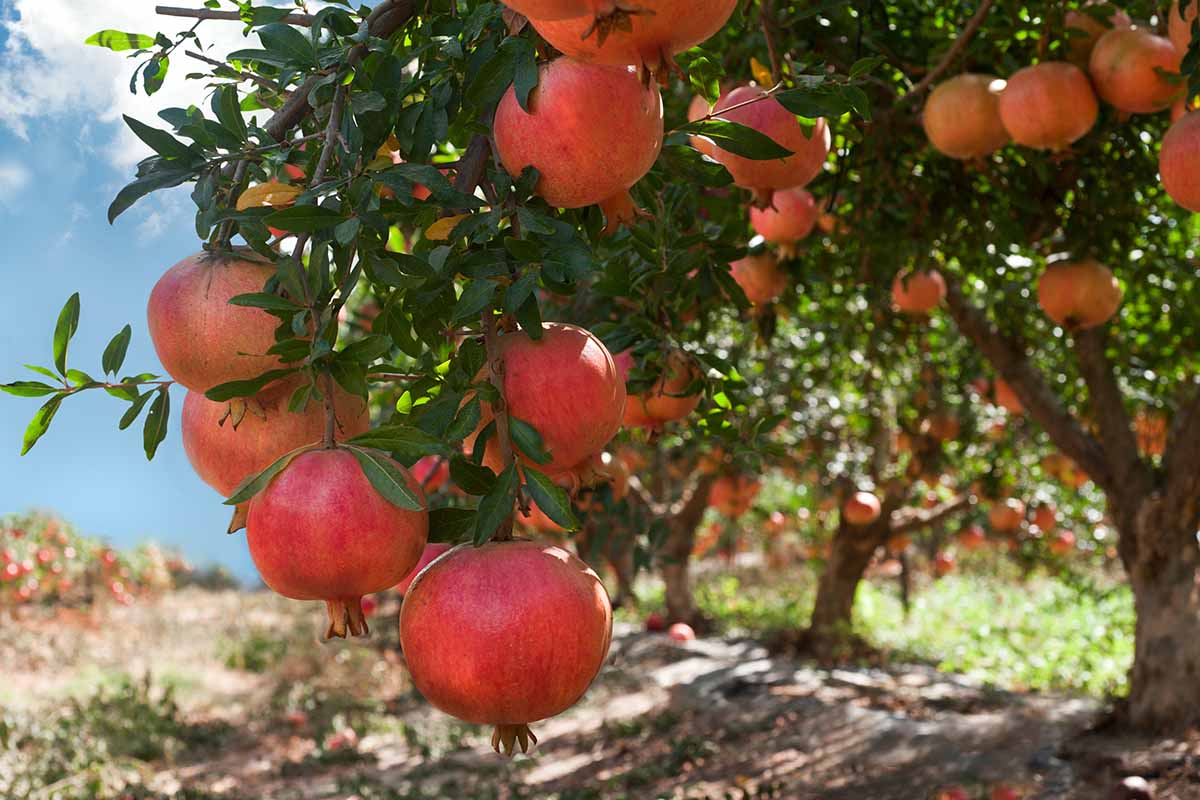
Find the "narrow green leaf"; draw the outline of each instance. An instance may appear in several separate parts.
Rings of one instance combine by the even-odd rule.
[[[579,523],[574,513],[570,499],[566,491],[555,483],[547,476],[538,470],[528,467],[524,469],[526,488],[539,509],[553,521],[564,528],[573,531],[579,529]]]
[[[141,140],[162,157],[168,160],[179,160],[190,162],[198,158],[199,154],[190,147],[177,139],[168,132],[151,127],[127,115],[122,115],[128,126]]]
[[[342,223],[345,219],[343,215],[331,210],[317,206],[309,205],[296,206],[269,214],[263,220],[264,224],[289,232],[300,233],[311,233],[333,228]]]
[[[120,369],[123,364],[131,338],[131,326],[127,324],[107,345],[102,356],[102,368],[105,373],[115,375]]]
[[[165,386],[158,390],[145,419],[143,434],[144,449],[148,460],[152,460],[160,443],[166,438],[170,410],[169,391]]]
[[[433,542],[456,542],[469,534],[475,529],[477,513],[475,509],[445,507],[432,510],[430,514],[429,534],[428,541]]]
[[[58,392],[59,388],[44,383],[39,381],[18,381],[6,384],[0,384],[0,390],[12,395],[20,397],[37,397]]]
[[[21,455],[25,455],[36,443],[47,430],[59,407],[66,395],[60,394],[52,397],[36,412],[34,417],[28,425],[24,434]]]
[[[453,322],[459,322],[476,317],[491,303],[498,285],[488,280],[472,280],[467,283],[455,307]]]
[[[217,89],[213,96],[212,105],[213,112],[222,126],[244,142],[247,132],[244,118],[240,108],[236,86],[229,84]]]
[[[25,364],[25,368],[56,381],[60,380],[60,377],[51,370],[47,368],[35,365]]]
[[[310,67],[316,65],[315,50],[309,38],[291,26],[281,23],[273,23],[262,27],[258,31],[259,38],[266,49],[281,56],[288,61],[294,62],[296,66]]]
[[[155,396],[155,391],[147,391],[134,399],[131,405],[122,416],[119,422],[119,430],[125,430],[135,421],[149,400]]]
[[[76,292],[70,297],[61,310],[58,318],[53,337],[53,360],[60,374],[65,375],[66,369],[68,344],[77,330],[80,308],[79,294]]]
[[[237,295],[229,299],[229,304],[240,306],[258,308],[270,311],[295,312],[302,310],[302,307],[283,297],[274,294],[261,292]]]
[[[104,29],[90,36],[84,41],[85,45],[104,47],[116,52],[131,50],[152,48],[156,42],[154,38],[144,34],[124,32],[110,29]]]
[[[253,379],[228,382],[212,388],[205,392],[205,397],[216,402],[224,402],[235,398],[255,395],[271,382],[295,373],[297,368],[272,370]]]
[[[709,138],[721,149],[739,156],[756,160],[766,160],[782,158],[792,155],[792,151],[786,149],[764,134],[748,126],[722,119],[712,119],[688,124],[678,129],[680,132],[699,135]]]
[[[403,460],[415,459],[427,455],[436,455],[447,457],[454,455],[455,451],[443,442],[414,426],[405,424],[390,424],[373,429],[350,440],[350,444],[371,448],[395,454]]]
[[[277,474],[281,472],[295,458],[305,452],[319,448],[320,444],[309,444],[289,452],[282,456],[261,472],[244,480],[235,490],[233,494],[225,501],[224,505],[236,506],[249,500],[265,488]]]
[[[492,489],[479,503],[474,536],[474,545],[479,546],[489,541],[505,520],[513,514],[518,483],[516,463],[507,467],[498,477]]]
[[[474,464],[461,457],[454,457],[450,464],[451,477],[456,486],[471,495],[484,495],[490,492],[495,484],[496,476],[489,468]]]
[[[348,447],[358,461],[365,475],[374,488],[390,503],[402,509],[416,511],[424,509],[426,505],[423,497],[409,485],[409,475],[387,455],[378,451],[357,447]]]
[[[524,421],[509,415],[509,430],[513,442],[524,455],[539,464],[546,464],[552,460],[552,456],[545,450],[542,437],[535,427]]]

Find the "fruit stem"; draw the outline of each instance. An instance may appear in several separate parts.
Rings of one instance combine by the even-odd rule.
[[[519,745],[521,753],[528,753],[530,748],[537,744],[537,738],[526,724],[507,725],[503,724],[495,727],[491,741],[493,748],[497,753],[509,756],[513,755],[517,745]]]
[[[504,469],[509,468],[516,462],[510,437],[508,411],[504,390],[505,361],[499,346],[497,319],[493,309],[489,307],[481,314],[488,367],[488,379],[499,395],[498,400],[491,405],[496,425],[496,433],[501,452]],[[493,538],[497,541],[510,541],[513,537],[513,515],[511,511]]]
[[[329,623],[326,633],[326,639],[339,638],[346,638],[347,632],[354,636],[363,637],[369,635],[369,628],[362,609],[362,597],[351,597],[331,600],[326,601]]]

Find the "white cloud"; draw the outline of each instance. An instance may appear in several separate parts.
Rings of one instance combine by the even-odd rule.
[[[13,196],[22,190],[30,181],[31,175],[28,169],[19,164],[11,162],[0,162],[0,202],[11,200]]]

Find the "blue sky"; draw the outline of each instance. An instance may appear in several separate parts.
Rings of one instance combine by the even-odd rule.
[[[6,315],[0,329],[0,381],[35,378],[21,366],[25,363],[50,365],[51,336],[59,309],[72,291],[80,292],[82,309],[78,332],[70,350],[70,363],[95,375],[101,374],[100,355],[109,338],[128,322],[134,329],[125,369],[161,372],[146,330],[145,303],[153,283],[171,264],[199,249],[187,188],[145,200],[110,226],[105,211],[116,190],[132,176],[132,164],[144,154],[115,121],[122,111],[154,124],[152,107],[202,99],[202,86],[186,87],[181,75],[192,66],[179,64],[162,99],[132,98],[125,87],[133,65],[119,55],[80,44],[89,33],[108,27],[154,34],[161,25],[152,15],[153,0],[90,0],[82,10],[77,0],[0,0],[0,87],[0,136],[0,290]],[[173,387],[171,430],[152,463],[142,452],[140,425],[118,432],[117,422],[126,405],[102,392],[86,392],[65,402],[47,435],[24,457],[18,456],[22,434],[40,401],[0,395],[0,513],[39,507],[57,510],[87,533],[103,536],[124,547],[150,538],[179,548],[195,563],[220,562],[245,579],[255,576],[242,535],[226,536],[229,511],[219,496],[191,472],[180,442],[178,420],[184,391]],[[230,26],[219,35],[237,37],[241,26]],[[174,32],[178,25],[166,20],[163,32]]]

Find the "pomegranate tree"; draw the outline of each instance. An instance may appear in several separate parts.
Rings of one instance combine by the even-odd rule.
[[[609,596],[597,575],[575,556],[553,545],[518,540],[456,547],[422,570],[410,587],[400,614],[400,638],[413,682],[424,697],[437,708],[467,722],[494,726],[493,747],[511,754],[518,745],[523,752],[536,740],[528,725],[563,712],[580,699],[598,673],[608,653],[612,632],[612,610]]]
[[[767,305],[779,299],[787,288],[790,282],[787,272],[781,268],[775,256],[769,252],[749,255],[731,264],[731,274],[750,302],[756,305]]]
[[[1105,101],[1120,111],[1131,113],[1152,113],[1166,109],[1177,99],[1183,96],[1185,89],[1178,81],[1182,55],[1168,39],[1141,28],[1118,28],[1105,33],[1096,43],[1089,60],[1089,72],[1097,94]]]
[[[1132,19],[1122,10],[1097,0],[1089,0],[1082,8],[1070,10],[1063,16],[1067,35],[1067,45],[1068,61],[1085,68],[1092,51],[1097,41],[1110,29],[1126,29],[1132,27]],[[1104,7],[1111,8],[1111,13],[1103,15]],[[1090,12],[1089,7],[1101,7]]]
[[[1058,262],[1048,267],[1038,282],[1038,302],[1048,317],[1061,326],[1074,331],[1083,330],[1103,324],[1112,318],[1118,309],[1122,298],[1121,288],[1110,269],[1095,259],[1090,258],[1075,262]]]
[[[817,119],[809,132],[803,129],[796,116],[773,97],[763,99],[764,92],[757,87],[743,86],[722,95],[715,108],[718,118],[743,125],[762,133],[792,153],[782,159],[757,160],[734,154],[716,146],[712,155],[730,172],[736,185],[756,191],[766,199],[773,190],[805,186],[820,173],[829,153],[831,134],[824,119]]]
[[[992,528],[998,532],[1008,533],[1017,530],[1025,518],[1026,510],[1025,504],[1021,500],[1013,498],[1006,498],[993,504],[988,513],[988,520]]]
[[[922,121],[929,143],[938,151],[955,159],[973,159],[989,155],[1010,141],[1010,137],[1001,120],[999,110],[999,98],[1005,83],[994,76],[985,74],[964,73],[944,82],[932,91],[925,105]]]
[[[1099,111],[1097,99],[1086,74],[1071,63],[1050,61],[1024,68],[1011,75],[999,100],[999,111],[1003,125],[1016,143],[1034,148],[1056,150],[1064,149],[1090,131],[1096,122]]]

